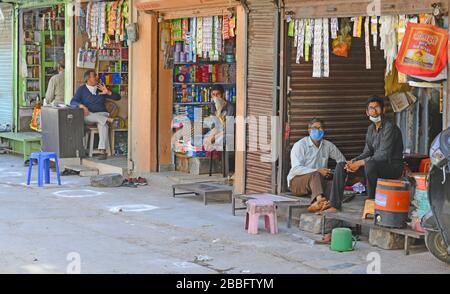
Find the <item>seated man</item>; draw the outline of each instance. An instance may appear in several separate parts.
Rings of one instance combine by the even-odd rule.
[[[225,89],[220,85],[214,85],[211,89],[212,103],[211,110],[211,114],[215,119],[214,128],[205,136],[204,143],[205,149],[211,151],[211,150],[222,151],[224,147],[229,149],[230,143],[235,141],[229,137],[234,135],[234,129],[230,130],[225,130],[227,123],[227,119],[229,119],[228,123],[232,122],[236,114],[235,105],[224,97]],[[224,149],[227,152],[225,156],[228,156],[229,171],[234,172],[234,155],[233,150]],[[226,136],[224,137],[224,131],[226,131]],[[224,138],[228,141],[224,142]]]
[[[315,212],[330,208],[326,195],[327,179],[331,178],[332,174],[331,170],[327,168],[330,157],[339,163],[345,163],[345,158],[336,146],[329,141],[323,139],[324,135],[324,125],[322,121],[318,119],[313,119],[308,125],[309,136],[302,139],[293,146],[291,153],[291,169],[288,176],[288,185],[293,193],[297,196],[311,195],[311,205],[308,211]]]
[[[106,160],[106,148],[109,137],[108,131],[109,129],[107,122],[112,123],[113,119],[109,117],[105,104],[106,99],[116,100],[120,100],[121,96],[112,92],[106,88],[106,86],[99,82],[96,72],[93,70],[87,70],[84,75],[84,80],[86,84],[79,87],[71,101],[70,105],[73,107],[78,107],[83,109],[86,123],[91,124],[96,123],[99,131],[99,139],[98,148],[101,152],[99,159]]]
[[[372,123],[368,129],[366,137],[366,144],[363,153],[357,157],[345,163],[339,163],[336,168],[330,197],[331,207],[327,212],[335,212],[341,208],[343,197],[344,187],[348,173],[355,173],[359,175],[365,175],[367,187],[367,193],[370,199],[375,199],[376,186],[378,178],[389,179],[396,179],[400,178],[403,172],[403,143],[401,131],[394,123],[384,118],[385,111],[384,106],[384,99],[376,96],[374,96],[368,99],[366,113]]]
[[[215,117],[220,125],[213,128],[206,138],[204,143],[207,148],[211,146],[215,143],[217,144],[221,144],[223,140],[223,131],[226,125],[226,121],[227,117],[235,117],[235,108],[234,104],[226,100],[224,96],[224,88],[220,85],[216,85],[211,88],[211,94],[213,103],[211,107],[211,115]]]
[[[51,104],[56,105],[60,103],[64,104],[64,89],[65,91],[64,82],[65,77],[64,70],[65,72],[65,67],[63,62],[58,63],[58,67],[59,73],[50,78],[48,85],[45,98],[46,104]]]

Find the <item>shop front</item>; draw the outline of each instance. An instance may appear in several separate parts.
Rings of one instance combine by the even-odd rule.
[[[50,0],[46,1],[10,1],[10,6],[11,11],[5,10],[10,17],[7,19],[12,27],[10,32],[12,40],[12,45],[9,52],[12,65],[9,75],[12,80],[12,87],[13,98],[6,107],[1,108],[5,111],[12,111],[10,132],[1,133],[0,137],[7,142],[13,151],[24,155],[24,160],[33,151],[39,151],[41,146],[39,111],[44,99],[50,78],[58,72],[58,64],[64,61],[65,57],[66,13],[66,6],[69,1],[61,0]],[[8,78],[6,78],[4,86],[8,88]]]
[[[105,105],[110,117],[115,120],[109,125],[107,147],[108,159],[101,162],[104,170],[100,168],[101,172],[114,171],[127,175],[129,112],[130,49],[130,44],[126,27],[129,25],[132,11],[132,1],[126,0],[117,1],[85,1],[75,7],[75,15],[71,33],[72,57],[69,63],[68,70],[71,76],[66,95],[68,103],[79,87],[85,84],[84,76],[87,71],[92,70],[96,73],[100,84],[104,85],[114,94],[120,94],[120,100],[107,100]],[[88,126],[88,132],[94,130],[91,136],[87,136],[87,158],[83,161],[83,165],[98,168],[96,158],[98,138],[95,132],[95,126]]]
[[[292,146],[308,134],[308,124],[314,117],[323,121],[327,140],[335,144],[349,161],[362,153],[365,145],[367,128],[370,124],[366,112],[368,98],[374,96],[385,97],[386,109],[386,118],[398,126],[402,132],[404,161],[408,165],[403,174],[418,180],[423,179],[427,171],[428,153],[432,141],[442,130],[448,127],[447,66],[437,78],[407,74],[397,69],[396,62],[405,42],[412,41],[403,37],[410,26],[416,24],[433,24],[432,30],[448,31],[448,2],[438,6],[432,1],[411,2],[407,1],[384,1],[378,5],[368,1],[348,1],[348,5],[338,5],[341,1],[330,1],[326,5],[312,1],[296,1],[284,0],[284,20],[281,24],[284,40],[280,62],[284,74],[281,97],[281,111],[285,124],[283,147],[279,166],[280,176],[278,180],[278,193],[289,193],[287,176],[291,167],[290,160]],[[346,187],[355,192],[358,181],[366,183],[361,179],[354,179],[354,182],[348,181]],[[414,59],[415,65],[424,59]],[[333,168],[335,163],[331,162],[329,168]]]
[[[196,1],[136,1],[138,11],[136,17],[140,32],[138,41],[133,46],[131,52],[133,66],[131,124],[141,126],[131,129],[131,153],[130,157],[136,173],[146,173],[158,171],[178,171],[194,175],[219,173],[230,177],[234,172],[243,174],[239,163],[243,157],[234,147],[244,142],[234,142],[234,133],[239,134],[243,132],[242,125],[232,123],[235,117],[243,115],[245,96],[244,88],[246,61],[246,18],[245,11],[239,1],[210,1],[206,4]],[[218,136],[211,141],[211,148],[205,147],[213,129],[220,124],[231,128],[223,132],[230,135]]]

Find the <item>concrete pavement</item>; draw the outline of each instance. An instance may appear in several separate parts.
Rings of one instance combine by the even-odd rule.
[[[206,208],[199,198],[172,198],[168,178],[161,174],[154,175],[149,181],[149,186],[136,188],[93,188],[88,185],[89,179],[76,176],[63,177],[63,186],[59,187],[54,184],[39,189],[35,183],[29,187],[25,185],[27,168],[23,166],[21,158],[8,155],[0,155],[0,273],[63,273],[80,271],[84,273],[288,273],[304,274],[315,273],[367,273],[367,268],[372,269],[374,259],[367,261],[367,257],[380,257],[379,270],[383,273],[450,273],[450,267],[436,260],[426,251],[405,256],[402,250],[388,251],[377,249],[364,242],[358,242],[356,251],[349,253],[338,253],[330,251],[327,246],[311,244],[311,239],[319,237],[302,232],[298,228],[286,229],[285,222],[279,221],[280,234],[272,235],[262,232],[254,237],[244,232],[244,212],[240,212],[234,218],[231,214],[230,204],[222,202],[211,202]],[[147,205],[140,208],[134,205]]]

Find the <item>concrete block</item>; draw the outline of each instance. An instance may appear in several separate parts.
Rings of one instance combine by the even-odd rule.
[[[404,248],[404,236],[399,234],[394,233],[383,229],[377,228],[371,228],[369,234],[369,243],[373,246],[379,247],[383,249],[389,250],[402,249]]]
[[[304,213],[306,214],[301,214],[300,219],[299,228],[304,231],[316,234],[320,234],[322,233],[323,221],[322,216],[310,213]],[[327,219],[325,225],[325,233],[330,233],[333,228],[338,227],[341,225],[341,221],[337,220],[329,219]]]
[[[119,174],[102,174],[104,175],[100,175],[91,177],[91,186],[96,187],[118,187],[122,185],[124,178]]]
[[[176,163],[175,170],[178,171],[188,173],[189,171],[189,158],[185,156],[180,154],[176,154]]]
[[[189,159],[189,173],[195,175],[209,174],[209,169],[210,161],[209,157],[193,157]],[[213,158],[212,165],[212,173],[219,173],[221,170],[221,166],[220,162],[217,158]]]

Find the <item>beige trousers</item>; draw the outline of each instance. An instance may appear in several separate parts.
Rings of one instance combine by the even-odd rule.
[[[107,123],[107,119],[108,119],[110,114],[106,112],[100,112],[96,113],[91,113],[87,116],[85,118],[85,122],[89,124],[97,124],[97,126],[99,133],[99,140],[98,149],[102,150],[106,150],[109,138],[109,127]]]
[[[331,186],[331,181],[326,180],[318,171],[300,176],[296,176],[291,180],[290,187],[291,192],[296,196],[304,196],[311,195],[311,202],[314,202],[317,196],[322,195],[328,198],[330,194]]]

